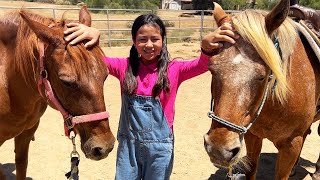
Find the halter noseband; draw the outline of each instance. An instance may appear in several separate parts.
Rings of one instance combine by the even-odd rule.
[[[40,76],[38,83],[38,90],[40,94],[43,98],[46,98],[52,102],[52,103],[62,115],[64,120],[64,124],[65,134],[67,137],[73,129],[76,124],[95,121],[105,119],[110,117],[109,113],[107,111],[96,113],[86,115],[76,116],[72,116],[69,112],[65,110],[59,101],[56,97],[54,93],[50,83],[48,79],[48,75],[44,65],[44,44],[40,43],[39,51]],[[43,94],[41,90],[41,89],[42,84],[44,86],[45,92],[45,97]]]

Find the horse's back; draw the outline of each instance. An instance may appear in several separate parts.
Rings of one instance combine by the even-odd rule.
[[[314,83],[315,85],[315,94],[316,94],[315,98],[316,102],[315,101],[316,107],[316,112],[314,117],[313,122],[319,121],[320,117],[320,59],[318,59],[316,54],[315,51],[319,51],[311,47],[311,46],[308,41],[304,36],[300,35],[302,42],[304,46],[305,51],[308,56],[308,60],[311,64],[312,65],[312,69],[310,69],[310,72],[314,75],[315,79],[315,81],[313,82],[309,82],[309,84],[312,83],[310,84]],[[311,92],[309,93],[314,93],[312,92]]]

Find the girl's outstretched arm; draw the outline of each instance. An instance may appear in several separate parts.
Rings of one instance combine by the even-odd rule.
[[[65,40],[71,44],[76,44],[84,40],[88,40],[89,41],[85,43],[85,47],[91,47],[91,46],[96,44],[99,42],[100,32],[98,29],[91,27],[89,27],[83,24],[77,23],[68,23],[67,25],[68,29],[64,31],[65,36]]]

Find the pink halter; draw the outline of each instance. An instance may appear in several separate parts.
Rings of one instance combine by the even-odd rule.
[[[62,115],[64,120],[64,124],[65,134],[67,136],[69,136],[70,131],[73,129],[74,125],[81,123],[90,122],[105,119],[110,117],[108,112],[107,111],[103,112],[85,115],[77,116],[73,116],[68,113],[62,106],[55,96],[50,83],[48,79],[47,80],[48,75],[46,70],[44,66],[44,46],[41,42],[40,45],[39,53],[40,57],[40,77],[38,83],[38,90],[40,94],[43,98],[46,98],[52,102],[52,103]],[[44,86],[45,90],[45,97],[43,94],[41,90],[41,89],[42,84]]]

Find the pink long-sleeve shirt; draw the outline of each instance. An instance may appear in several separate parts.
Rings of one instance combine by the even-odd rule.
[[[161,92],[159,98],[170,128],[173,132],[173,125],[175,110],[174,106],[178,89],[181,83],[186,80],[201,74],[207,71],[208,67],[209,57],[201,52],[200,58],[188,61],[184,60],[175,60],[171,61],[168,67],[167,73],[170,84],[170,89],[169,93]],[[138,85],[136,93],[137,95],[148,96],[152,96],[152,90],[157,80],[158,75],[157,68],[157,62],[149,65],[145,65],[140,61],[137,79]],[[105,57],[104,62],[106,63],[109,70],[109,73],[119,79],[121,88],[122,87],[128,63],[128,58],[117,58]]]

